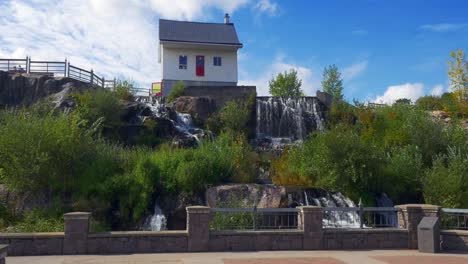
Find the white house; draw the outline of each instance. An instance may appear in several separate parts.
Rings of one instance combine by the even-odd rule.
[[[184,81],[186,86],[233,86],[237,85],[238,79],[238,69],[237,52],[242,46],[239,40],[233,23],[230,23],[228,14],[225,15],[224,23],[207,23],[167,20],[159,19],[159,48],[158,61],[162,66],[162,92],[164,97],[168,95],[173,85],[178,81]]]

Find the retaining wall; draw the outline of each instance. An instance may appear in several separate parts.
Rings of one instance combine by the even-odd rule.
[[[468,230],[443,230],[442,232],[441,230],[442,248],[443,250],[458,251],[468,251]]]
[[[311,206],[300,207],[298,218],[298,229],[292,230],[244,231],[209,231],[211,212],[209,207],[199,206],[187,207],[187,229],[179,231],[166,231],[152,232],[142,231],[88,233],[90,214],[77,212],[65,214],[65,232],[53,233],[23,233],[19,234],[5,233],[0,233],[0,244],[9,244],[8,254],[12,256],[79,254],[118,254],[174,252],[241,251],[276,250],[317,250],[322,249],[331,250],[366,249],[404,249],[413,248],[417,238],[415,225],[426,215],[434,215],[434,207],[426,205],[418,207],[414,205],[401,206],[399,221],[400,228],[376,229],[362,229],[322,228],[322,208]],[[468,250],[468,231],[449,230],[441,232],[443,250]]]

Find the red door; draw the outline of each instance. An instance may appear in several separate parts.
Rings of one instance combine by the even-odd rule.
[[[199,55],[197,56],[196,57],[196,76],[204,76],[204,56]]]

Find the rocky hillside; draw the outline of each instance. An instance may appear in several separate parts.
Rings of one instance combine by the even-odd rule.
[[[28,106],[45,99],[50,98],[53,103],[58,107],[72,107],[73,103],[68,96],[74,89],[78,90],[82,90],[89,87],[90,85],[70,78],[56,78],[44,75],[28,74],[10,74],[6,72],[0,71],[0,107],[9,106]]]

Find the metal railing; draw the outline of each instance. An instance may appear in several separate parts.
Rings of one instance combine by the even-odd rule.
[[[110,89],[114,89],[116,84],[116,80],[107,80],[103,77],[100,77],[94,73],[92,69],[90,71],[71,65],[67,60],[61,61],[33,61],[30,57],[26,57],[26,59],[0,59],[0,71],[3,71],[11,73],[20,73],[35,74],[48,75],[52,77],[67,77],[104,88]]]
[[[258,208],[255,207],[251,208],[211,208],[212,216],[210,223],[210,229],[219,231],[222,230],[293,230],[298,229],[298,216],[299,210],[295,208]]]
[[[460,209],[442,208],[441,220],[441,224],[443,229],[451,229],[464,230],[468,230],[468,209]]]
[[[0,59],[0,71],[3,71],[11,73],[26,73],[27,71],[28,65],[28,59]]]
[[[393,207],[325,207],[323,210],[323,219],[322,223],[324,228],[398,228],[398,209]]]
[[[27,72],[30,73],[42,74],[49,75],[55,77],[59,76],[64,77],[66,77],[66,70],[67,64],[66,60],[64,61],[35,61],[29,60],[28,63]]]

